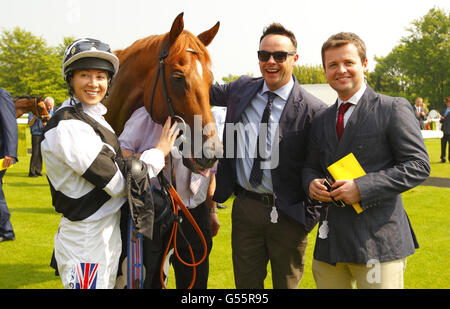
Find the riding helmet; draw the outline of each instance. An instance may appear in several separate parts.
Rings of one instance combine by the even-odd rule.
[[[118,71],[119,65],[119,60],[111,51],[109,45],[96,39],[84,38],[83,39],[79,39],[70,44],[66,49],[63,57],[62,66],[62,75],[64,80],[68,81],[68,77],[77,69],[97,69],[106,70],[109,74],[111,80]]]

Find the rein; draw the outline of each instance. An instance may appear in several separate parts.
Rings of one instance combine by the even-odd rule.
[[[164,289],[167,288],[164,281],[164,266],[166,258],[172,242],[176,256],[180,262],[189,267],[193,267],[192,281],[187,289],[192,289],[196,278],[196,266],[200,265],[207,257],[207,246],[205,238],[201,230],[193,217],[174,188],[162,174],[161,177],[158,176],[161,186],[165,188],[169,193],[172,205],[172,210],[177,218],[180,209],[187,219],[190,222],[200,239],[204,250],[202,258],[197,262],[195,261],[195,257],[191,246],[185,237],[180,227],[180,232],[184,239],[188,244],[189,251],[192,259],[192,263],[188,263],[182,259],[178,252],[177,245],[177,234],[179,221],[175,219],[172,229],[169,240],[163,255],[160,271],[160,281]]]

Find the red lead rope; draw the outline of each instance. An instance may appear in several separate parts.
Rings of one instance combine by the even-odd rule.
[[[164,282],[163,274],[164,270],[164,263],[173,239],[174,245],[174,250],[177,257],[185,266],[193,267],[193,277],[190,286],[187,288],[191,290],[195,282],[196,274],[196,266],[200,265],[205,259],[207,255],[207,246],[206,241],[203,234],[198,225],[172,185],[168,185],[168,189],[170,194],[174,214],[178,217],[178,206],[185,216],[192,225],[200,238],[204,249],[204,254],[200,261],[195,262],[195,257],[192,248],[190,244],[188,244],[192,260],[192,263],[189,263],[183,260],[178,253],[176,241],[177,230],[179,222],[175,221],[172,230],[167,247],[166,247],[163,258],[160,271],[160,280],[164,289],[167,288]]]

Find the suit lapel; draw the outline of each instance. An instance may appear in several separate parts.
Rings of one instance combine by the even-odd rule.
[[[325,137],[323,142],[327,142],[327,146],[325,149],[330,149],[330,154],[332,158],[332,162],[329,162],[330,164],[334,162],[336,158],[336,154],[338,146],[338,142],[336,128],[336,119],[338,103],[336,99],[336,103],[329,108],[324,116],[324,131]]]
[[[262,87],[264,82],[263,78],[260,79],[257,79],[252,81],[245,87],[241,87],[242,93],[239,97],[239,100],[236,105],[236,112],[234,113],[234,117],[235,118],[231,119],[233,123],[235,123],[239,122],[244,111],[250,103],[253,98]]]
[[[295,125],[295,119],[298,115],[301,106],[301,104],[305,104],[302,99],[302,95],[300,90],[300,86],[295,79],[293,88],[290,94],[282,112],[279,122],[279,135],[281,139],[285,132],[289,130],[289,125]]]
[[[374,104],[372,104],[373,91],[368,85],[367,88],[347,122],[341,139],[338,144],[337,157],[340,158],[347,154],[348,154],[350,146],[360,126],[364,125],[367,117],[373,115]]]

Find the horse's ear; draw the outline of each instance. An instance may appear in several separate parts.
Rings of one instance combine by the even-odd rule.
[[[219,29],[220,23],[221,22],[217,22],[212,28],[198,35],[198,37],[202,43],[206,46],[208,46],[212,41],[216,35]]]
[[[115,50],[113,51],[114,55],[118,57],[118,59],[123,51],[122,49],[119,50]]]
[[[184,13],[182,12],[176,17],[172,25],[169,35],[169,46],[173,44],[184,29],[184,24],[183,17]]]

